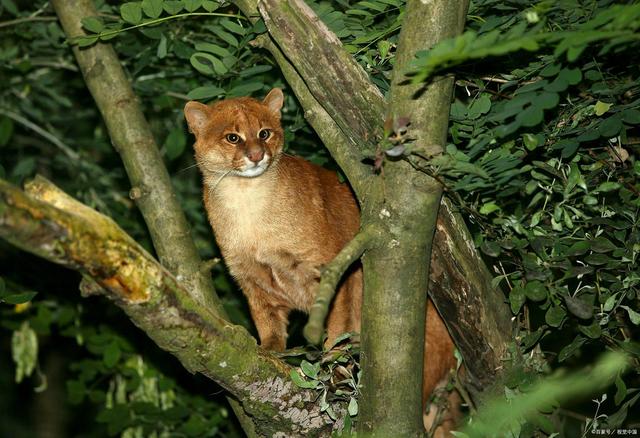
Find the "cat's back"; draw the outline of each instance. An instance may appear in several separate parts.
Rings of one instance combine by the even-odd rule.
[[[278,167],[283,176],[282,180],[283,184],[282,197],[288,197],[282,201],[289,204],[302,215],[306,216],[320,228],[321,233],[328,233],[331,237],[340,248],[357,232],[359,225],[359,210],[354,196],[349,186],[339,180],[338,176],[335,172],[314,164],[300,157],[288,155],[283,155]]]

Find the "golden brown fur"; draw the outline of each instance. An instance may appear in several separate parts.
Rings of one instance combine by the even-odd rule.
[[[292,310],[308,311],[314,300],[322,266],[329,262],[355,234],[359,227],[359,210],[354,197],[347,185],[340,183],[335,173],[296,157],[282,154],[283,133],[280,123],[280,111],[284,97],[279,89],[273,89],[263,101],[247,98],[224,100],[210,107],[190,101],[184,110],[190,128],[196,137],[195,149],[196,159],[204,177],[204,203],[219,246],[230,272],[238,282],[247,298],[262,346],[274,350],[283,350],[286,346],[288,314]],[[455,365],[453,357],[453,344],[443,323],[430,302],[428,310],[424,389],[424,401]],[[355,267],[342,281],[327,320],[329,342],[344,331],[359,331],[363,283],[361,268]]]

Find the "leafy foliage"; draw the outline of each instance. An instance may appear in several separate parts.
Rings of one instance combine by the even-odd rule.
[[[640,187],[637,154],[640,96],[638,65],[623,61],[637,50],[638,5],[612,5],[608,2],[591,2],[591,8],[577,11],[575,1],[546,3],[527,9],[518,1],[493,10],[494,2],[476,2],[471,14],[481,14],[467,33],[419,55],[415,62],[414,81],[428,80],[429,75],[459,65],[456,98],[451,111],[450,141],[443,156],[431,159],[423,170],[441,179],[474,225],[477,244],[497,274],[494,284],[504,286],[514,315],[520,320],[519,349],[545,355],[546,362],[514,362],[515,369],[522,368],[507,384],[506,395],[527,391],[530,381],[529,372],[543,372],[550,367],[584,364],[594,352],[609,348],[634,354],[636,364],[640,352],[633,340],[638,331],[639,272],[637,262],[640,240],[638,217]],[[638,400],[633,395],[640,382],[630,375],[626,381],[619,377],[614,403],[603,403],[602,410],[618,411],[599,420],[599,427],[621,427],[630,406]],[[536,420],[516,421],[509,430],[515,436],[529,436],[533,433],[559,431],[566,420],[553,410],[544,410]],[[496,60],[483,60],[487,56],[506,56],[496,71]],[[418,154],[408,158],[419,167],[426,164]],[[541,424],[543,413],[554,422],[551,429]]]
[[[458,77],[446,152],[442,157],[423,157],[417,149],[404,148],[398,153],[422,170],[440,179],[470,221],[477,245],[496,272],[495,284],[504,289],[520,329],[503,389],[506,404],[530,392],[533,382],[556,368],[585,366],[603,349],[623,350],[633,356],[632,366],[638,369],[640,315],[638,308],[640,233],[638,225],[640,164],[638,160],[640,89],[637,58],[640,9],[636,1],[620,5],[608,0],[542,2],[478,0],[471,3],[467,33],[418,55],[410,80],[423,83],[438,74],[454,72]],[[46,266],[0,242],[2,330],[14,334],[17,369],[24,382],[8,391],[14,399],[24,385],[43,387],[53,350],[66,351],[71,366],[66,381],[67,403],[97,413],[98,424],[81,421],[84,435],[98,435],[105,426],[110,433],[126,436],[182,435],[209,436],[220,430],[233,435],[235,428],[226,418],[226,408],[215,388],[206,394],[164,354],[152,355],[134,328],[115,313],[95,311],[105,305],[77,298],[77,278],[64,271]],[[218,257],[200,201],[200,185],[181,111],[184,102],[250,94],[261,97],[273,86],[287,87],[271,58],[249,43],[265,29],[260,21],[253,25],[227,3],[202,0],[148,0],[128,2],[96,1],[100,15],[83,20],[88,36],[73,42],[84,47],[102,41],[113,44],[131,78],[162,151],[203,257]],[[0,1],[0,94],[0,176],[18,184],[37,173],[45,174],[72,195],[113,218],[151,251],[148,233],[128,196],[129,184],[48,2]],[[334,31],[383,92],[387,92],[405,3],[401,0],[309,1],[322,20]],[[571,416],[553,406],[541,408],[539,414],[517,419],[508,428],[512,436],[552,435],[579,436],[591,426],[614,427],[628,423],[638,398],[638,375],[620,373],[596,405],[575,405]],[[344,364],[338,358],[320,364],[315,357],[304,363],[298,383],[317,387],[322,397],[341,397],[349,407],[345,422],[356,414],[357,372],[335,388],[334,371]],[[332,163],[306,123],[297,101],[288,95],[283,115],[288,150],[325,166]],[[234,321],[250,326],[248,314],[221,265],[213,271],[215,285]],[[12,424],[11,436],[31,436],[7,416],[1,423]],[[7,386],[18,376],[4,366],[0,374]],[[0,351],[8,358],[11,353],[7,342]],[[578,425],[570,418],[582,415],[586,421]]]

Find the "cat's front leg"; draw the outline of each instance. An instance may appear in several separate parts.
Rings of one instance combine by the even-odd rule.
[[[263,348],[274,351],[283,351],[286,347],[288,315],[291,309],[275,301],[273,297],[255,284],[244,284],[242,288],[247,298],[251,314],[260,339],[260,344]]]

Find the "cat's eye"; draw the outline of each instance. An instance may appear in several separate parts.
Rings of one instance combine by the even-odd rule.
[[[268,129],[263,129],[259,131],[258,135],[261,140],[265,140],[269,138],[271,134],[271,131]]]
[[[228,134],[226,136],[227,141],[234,144],[237,143],[240,139],[239,135],[232,133]]]

